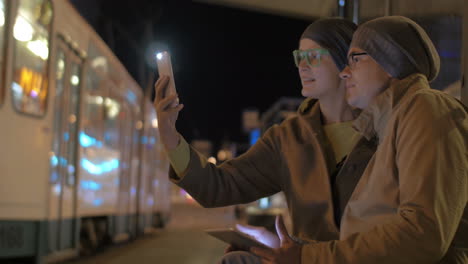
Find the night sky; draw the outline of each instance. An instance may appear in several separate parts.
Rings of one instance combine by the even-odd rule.
[[[300,97],[300,81],[292,57],[292,51],[297,48],[299,36],[310,22],[289,18],[180,0],[159,1],[153,0],[111,0],[73,0],[72,2],[82,14],[110,46],[136,80],[141,81],[138,71],[139,60],[143,57],[151,58],[151,53],[147,52],[149,46],[157,47],[166,46],[171,53],[176,85],[181,101],[185,106],[178,118],[177,128],[187,140],[198,139],[210,139],[217,145],[223,140],[245,143],[248,138],[242,131],[242,110],[246,108],[256,108],[262,113],[282,96]],[[142,41],[142,37],[147,21],[152,23],[154,40],[151,45]],[[139,43],[139,50],[131,45],[131,41]],[[148,63],[147,68],[155,71]]]

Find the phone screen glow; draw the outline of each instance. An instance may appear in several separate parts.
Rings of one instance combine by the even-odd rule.
[[[156,54],[156,58],[159,60],[161,60],[163,56],[164,55],[160,52]]]

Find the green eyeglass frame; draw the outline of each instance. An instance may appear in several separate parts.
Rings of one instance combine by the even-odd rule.
[[[301,62],[304,58],[307,64],[308,65],[312,67],[316,67],[320,66],[321,58],[322,55],[328,55],[329,53],[330,52],[326,49],[320,48],[314,48],[316,49],[299,50],[295,50],[293,51],[293,55],[296,67],[300,67],[299,66]]]

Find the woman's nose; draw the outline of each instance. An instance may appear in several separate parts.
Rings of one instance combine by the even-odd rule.
[[[339,73],[339,77],[344,80],[349,78],[351,76],[351,72],[349,66],[347,66]]]

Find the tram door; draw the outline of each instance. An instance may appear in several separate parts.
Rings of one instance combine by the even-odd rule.
[[[48,238],[49,253],[67,250],[73,253],[78,248],[77,244],[79,240],[77,231],[76,204],[76,197],[78,158],[77,156],[78,140],[80,100],[80,84],[83,61],[76,55],[74,51],[59,38],[57,42],[57,53],[54,67],[55,71],[54,79],[55,83],[53,133],[54,132],[52,148],[50,155],[51,172],[50,177],[50,196]]]
[[[132,165],[131,161],[133,153],[132,150],[132,126],[134,122],[131,113],[131,109],[126,102],[122,101],[121,104],[121,111],[119,114],[124,121],[119,123],[121,156],[120,160],[121,164],[120,169],[118,202],[116,223],[115,226],[115,232],[117,235],[116,241],[124,240],[128,238],[131,233],[132,235],[131,224],[131,177]]]

